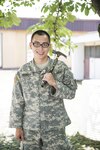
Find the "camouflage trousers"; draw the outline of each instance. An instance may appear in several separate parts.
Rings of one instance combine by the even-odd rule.
[[[65,131],[64,130],[60,130],[46,131],[41,133],[41,138],[39,134],[40,133],[38,133],[34,131],[30,131],[24,130],[24,133],[25,139],[22,143],[22,147],[21,150],[73,150],[73,149],[70,143],[65,134]]]

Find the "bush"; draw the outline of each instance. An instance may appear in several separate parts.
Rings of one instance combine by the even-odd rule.
[[[75,150],[86,150],[84,149],[88,148],[88,150],[100,150],[100,141],[96,141],[85,137],[85,136],[79,134],[79,132],[77,132],[77,134],[73,136],[70,136],[69,138],[74,147]]]
[[[13,136],[11,137],[7,137],[3,135],[0,135],[0,150],[20,150],[20,144]]]
[[[91,139],[84,137],[86,136],[80,135],[78,132],[77,134],[69,137],[69,139],[71,142],[75,150],[86,150],[88,147],[88,150],[100,150],[100,141],[95,141]],[[20,143],[13,137],[15,136],[9,137],[7,137],[3,135],[0,135],[0,150],[20,150]]]

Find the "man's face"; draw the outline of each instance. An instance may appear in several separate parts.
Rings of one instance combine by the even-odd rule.
[[[31,47],[34,54],[34,58],[38,59],[41,60],[39,59],[44,60],[46,58],[49,51],[50,47],[49,39],[48,39],[47,35],[39,35],[38,34],[34,35],[34,36],[31,43],[30,44]]]

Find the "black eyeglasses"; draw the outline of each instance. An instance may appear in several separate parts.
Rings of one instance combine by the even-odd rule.
[[[33,46],[38,48],[38,47],[42,46],[44,48],[48,48],[50,44],[46,42],[44,42],[41,44],[38,42],[32,42]]]

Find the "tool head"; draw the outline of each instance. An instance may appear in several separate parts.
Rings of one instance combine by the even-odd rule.
[[[58,56],[56,57],[63,56],[66,58],[67,58],[67,56],[61,52],[59,51],[53,50],[52,52]]]

